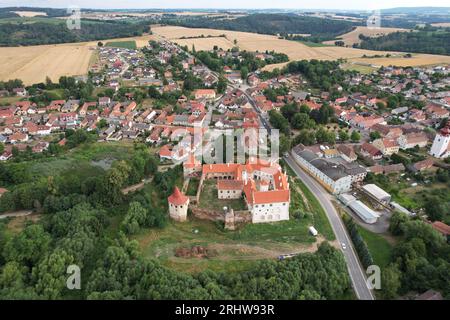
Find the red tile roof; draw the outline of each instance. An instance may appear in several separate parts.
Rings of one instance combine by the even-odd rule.
[[[176,188],[175,186],[173,194],[168,197],[169,204],[170,203],[171,203],[175,205],[182,205],[187,203],[189,199],[189,198],[182,193],[180,191],[177,186]]]

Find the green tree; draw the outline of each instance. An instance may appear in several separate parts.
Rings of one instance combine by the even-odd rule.
[[[393,299],[397,297],[397,293],[401,286],[401,274],[396,264],[392,264],[382,270],[381,277],[382,294],[385,299]]]
[[[342,130],[340,130],[339,133],[339,140],[342,142],[348,141],[350,137],[349,138],[349,134],[346,131]]]
[[[359,132],[355,130],[353,130],[351,134],[350,138],[352,142],[356,142],[355,143],[360,141],[361,137]]]

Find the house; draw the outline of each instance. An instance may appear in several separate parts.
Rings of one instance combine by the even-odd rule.
[[[380,150],[371,144],[367,143],[363,143],[361,146],[361,154],[365,157],[369,158],[373,160],[379,160],[381,159],[383,155],[381,151],[382,150]]]
[[[196,100],[203,99],[214,99],[216,98],[216,94],[215,90],[211,89],[199,89],[195,91],[194,94]]]
[[[416,300],[443,300],[443,298],[441,293],[431,289],[419,295],[414,299]]]
[[[254,87],[260,84],[260,79],[255,75],[253,74],[249,76],[247,81],[250,86]]]
[[[100,107],[101,106],[103,107],[109,105],[111,102],[111,98],[104,96],[106,97],[100,97],[98,102]]]
[[[412,172],[420,172],[424,171],[433,167],[434,163],[433,159],[429,159],[431,158],[420,161],[410,165],[409,168]]]
[[[25,97],[27,94],[27,92],[25,88],[14,88],[13,91],[14,94],[21,97]]]
[[[0,156],[0,161],[6,161],[10,159],[11,157],[12,159],[12,152],[10,151],[4,151]]]
[[[386,156],[391,156],[391,155],[399,152],[399,145],[395,139],[389,139],[383,138],[385,139],[378,139],[374,140],[372,144],[377,148]]]
[[[391,139],[396,139],[403,134],[402,128],[398,127],[389,126],[381,124],[376,124],[370,128],[371,133],[372,132],[378,132],[383,137]]]
[[[428,136],[423,132],[419,132],[417,133],[413,133],[405,134],[401,136],[397,140],[401,149],[409,149],[418,146],[421,148],[426,147],[428,143]]]
[[[356,160],[358,158],[352,145],[349,145],[341,144],[337,146],[337,150],[338,150],[341,156],[344,160],[348,162],[352,162]]]
[[[79,107],[79,100],[68,100],[63,106],[61,109],[61,112],[69,113],[70,112],[76,112]]]
[[[9,142],[13,144],[19,143],[20,142],[24,142],[28,141],[28,134],[22,133],[16,132],[18,133],[15,133],[10,136],[9,137]]]
[[[8,190],[4,188],[0,188],[0,197],[2,197],[4,193],[8,192]]]
[[[450,234],[450,226],[444,223],[439,221],[436,221],[431,224],[431,225],[433,228],[434,229],[440,233],[444,236],[448,238],[448,237]]]
[[[440,106],[435,104],[428,104],[425,108],[425,110],[430,119],[439,119],[448,118],[450,114],[448,110],[443,107]]]
[[[386,165],[382,167],[383,171],[383,173],[388,175],[393,173],[397,173],[405,171],[405,166],[401,163],[396,164]]]

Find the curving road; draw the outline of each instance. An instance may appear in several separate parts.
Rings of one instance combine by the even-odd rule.
[[[367,287],[365,274],[363,268],[360,264],[355,251],[341,219],[331,201],[332,197],[325,189],[304,171],[297,164],[291,155],[288,157],[283,157],[286,162],[302,181],[318,199],[327,215],[335,235],[340,244],[345,244],[346,249],[342,250],[354,290],[359,300],[376,300],[372,291]]]

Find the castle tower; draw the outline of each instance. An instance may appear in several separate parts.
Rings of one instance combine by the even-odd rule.
[[[449,156],[450,154],[449,146],[450,142],[450,128],[446,127],[442,129],[438,133],[435,138],[432,146],[430,150],[430,155],[437,158],[445,158]]]
[[[177,186],[176,188],[175,186],[173,194],[168,197],[169,210],[169,214],[171,218],[177,221],[182,222],[187,220],[187,212],[189,204],[189,198],[182,193],[180,191]]]

